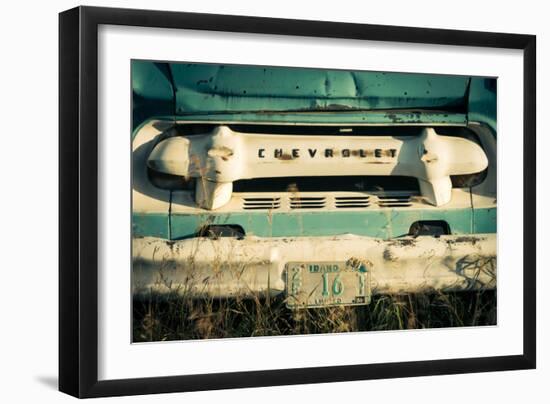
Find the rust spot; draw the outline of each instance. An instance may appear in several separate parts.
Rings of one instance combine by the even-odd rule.
[[[351,153],[352,156],[357,156],[359,155],[359,151],[357,150],[352,150]]]
[[[425,149],[423,154],[424,154],[421,158],[421,160],[429,164],[430,163],[435,162],[438,160],[438,156],[436,154],[429,152],[426,150]]]
[[[392,246],[397,246],[401,247],[408,246],[412,246],[416,244],[416,240],[414,239],[407,238],[405,239],[394,239],[390,240],[389,244]]]
[[[385,248],[385,249],[383,253],[383,257],[385,261],[396,261],[397,259],[388,248]]]
[[[462,237],[457,237],[454,241],[454,242],[459,243],[470,243],[473,245],[482,240],[481,238],[472,236],[460,236]]]
[[[291,160],[294,158],[289,154],[283,154],[279,156],[278,155],[277,159],[282,160],[287,160],[285,161]]]
[[[403,119],[394,113],[389,113],[385,116],[389,119],[394,123],[404,122],[403,121]]]

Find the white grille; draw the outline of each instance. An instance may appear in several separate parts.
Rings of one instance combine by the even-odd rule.
[[[249,198],[243,198],[243,209],[248,210],[276,209],[280,208],[280,203],[281,197],[251,197]]]
[[[410,194],[408,195],[396,195],[382,196],[378,196],[378,207],[408,207],[412,205],[411,196]]]
[[[366,195],[364,196],[347,196],[335,197],[335,208],[365,208],[370,205],[370,197]]]
[[[416,194],[407,192],[397,191],[387,191],[389,192],[363,193],[356,192],[350,193],[343,192],[333,193],[329,193],[309,192],[297,194],[291,193],[263,194],[259,193],[254,195],[237,197],[243,210],[275,210],[279,209],[286,210],[333,209],[368,209],[391,208],[403,208],[416,206],[421,202],[415,201],[414,197]]]
[[[296,197],[290,197],[290,209],[318,209],[326,207],[326,197],[317,197],[300,196]]]

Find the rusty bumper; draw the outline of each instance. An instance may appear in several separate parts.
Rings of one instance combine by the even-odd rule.
[[[229,297],[236,296],[246,297],[285,294],[286,286],[285,264],[289,262],[344,261],[355,259],[368,262],[372,294],[396,294],[426,292],[489,289],[496,287],[496,234],[432,237],[428,236],[408,237],[385,240],[347,234],[330,237],[315,237],[273,238],[247,237],[243,239],[229,238],[195,238],[177,241],[146,237],[133,240],[133,263],[132,284],[134,295],[152,292],[171,293],[193,296]]]

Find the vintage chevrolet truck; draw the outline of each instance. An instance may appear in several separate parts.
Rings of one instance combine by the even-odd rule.
[[[132,253],[133,257],[132,284],[134,296],[153,292],[202,297],[223,298],[283,295],[289,308],[368,304],[372,295],[496,288],[496,79],[479,77],[188,63],[164,63],[136,60],[132,61]]]

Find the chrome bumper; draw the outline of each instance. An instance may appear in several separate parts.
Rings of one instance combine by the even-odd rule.
[[[274,296],[285,292],[285,263],[292,262],[347,261],[352,258],[367,261],[372,264],[370,270],[371,290],[373,294],[397,294],[440,291],[491,289],[496,287],[496,234],[486,234],[433,237],[429,236],[407,237],[386,240],[347,234],[329,237],[281,237],[273,238],[247,237],[241,240],[234,238],[195,238],[176,241],[147,237],[133,240],[133,265],[132,284],[134,295],[152,292],[173,293],[192,296],[232,297]]]

